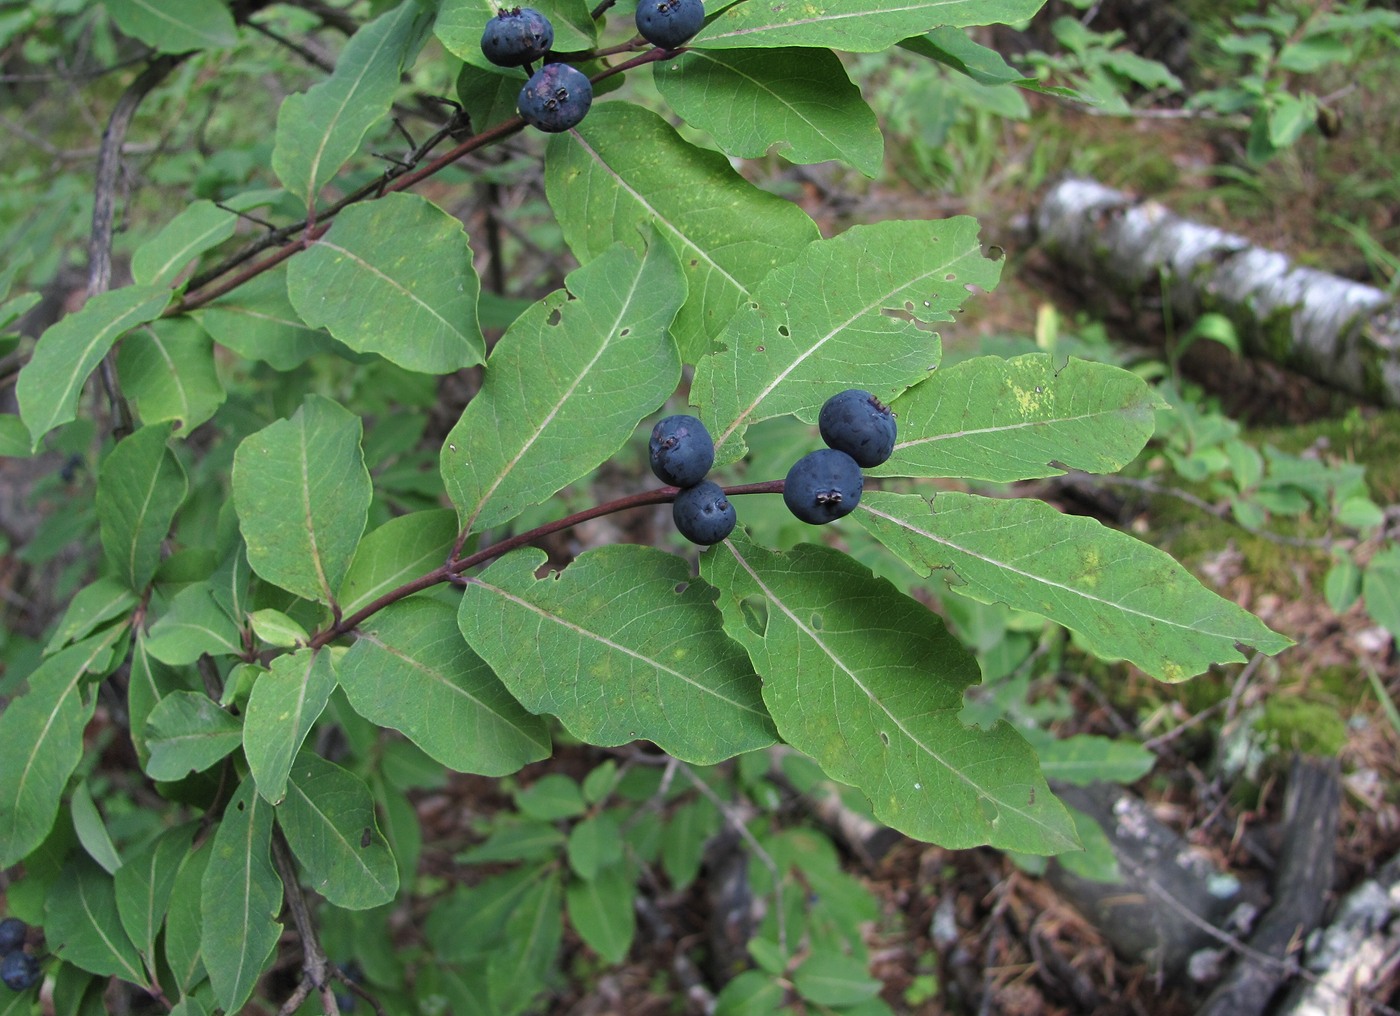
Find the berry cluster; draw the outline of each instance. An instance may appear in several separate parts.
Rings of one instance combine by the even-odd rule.
[[[593,85],[586,75],[568,63],[548,63],[534,71],[532,64],[548,55],[554,40],[554,26],[544,14],[530,7],[501,8],[488,22],[481,38],[482,52],[491,63],[504,67],[524,67],[530,76],[517,99],[517,109],[525,121],[544,133],[561,133],[578,125],[592,106]],[[703,0],[640,0],[635,14],[637,29],[645,40],[668,52],[681,46],[702,28],[705,14]]]
[[[24,949],[28,929],[25,923],[15,918],[7,918],[0,922],[0,954],[3,958],[0,962],[0,980],[13,991],[20,992],[32,988],[40,979],[39,961]]]
[[[849,389],[830,397],[821,408],[818,422],[821,435],[828,447],[809,453],[792,466],[787,475],[783,493],[785,504],[798,519],[814,525],[826,524],[850,513],[858,506],[863,490],[862,468],[874,467],[886,461],[893,452],[896,436],[896,422],[891,410],[867,390]]]
[[[784,503],[799,520],[816,525],[827,524],[852,512],[858,506],[863,490],[862,469],[882,465],[893,452],[897,431],[894,413],[867,390],[849,389],[827,399],[819,414],[819,430],[828,447],[803,456],[790,468],[783,486]],[[651,471],[664,482],[682,488],[673,503],[673,518],[680,533],[696,544],[709,545],[723,541],[736,525],[736,512],[718,484],[705,480],[715,458],[714,442],[699,418],[674,414],[659,421],[653,430],[649,444]]]
[[[660,420],[653,429],[649,443],[650,462],[653,473],[665,483],[681,488],[672,505],[673,520],[679,532],[692,542],[708,546],[722,541],[734,530],[737,513],[719,485],[704,479],[714,462],[715,452],[713,439],[699,418],[687,415],[673,415]]]

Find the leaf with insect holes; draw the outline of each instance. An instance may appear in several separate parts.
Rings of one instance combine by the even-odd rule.
[[[937,367],[942,350],[938,335],[919,324],[948,321],[969,295],[969,287],[991,290],[999,279],[1000,263],[983,256],[976,220],[962,216],[943,220],[886,222],[854,227],[831,239],[813,242],[792,262],[774,269],[732,317],[720,335],[720,349],[698,363],[690,398],[715,436],[717,465],[733,461],[744,454],[743,432],[752,423],[789,413],[813,423],[825,399],[846,388],[865,388],[886,403]]]
[[[522,314],[494,347],[480,392],[469,402],[441,448],[441,472],[464,529],[477,532],[513,518],[526,507],[541,502],[611,457],[633,435],[638,423],[674,391],[680,376],[680,359],[667,329],[685,293],[680,269],[669,246],[653,238],[644,255],[617,244],[566,276],[565,289],[552,293]]]
[[[1032,748],[1005,722],[986,730],[965,726],[959,719],[965,690],[980,680],[976,659],[947,630],[935,614],[842,552],[804,543],[787,553],[772,552],[733,537],[702,558],[702,576],[718,589],[725,630],[746,649],[763,682],[762,695],[783,740],[816,761],[831,778],[858,787],[870,800],[877,819],[912,836],[955,849],[984,844],[1031,853],[1057,853],[1077,846],[1069,814],[1052,796]]]

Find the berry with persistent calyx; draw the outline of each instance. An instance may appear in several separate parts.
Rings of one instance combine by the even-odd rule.
[[[703,481],[680,491],[673,503],[673,519],[679,532],[693,543],[709,546],[724,540],[736,526],[736,512],[720,486],[712,481]]]
[[[559,133],[569,130],[581,122],[591,106],[593,92],[591,83],[586,75],[570,65],[561,63],[549,63],[536,71],[519,93],[517,107],[525,121],[545,133]]]
[[[858,506],[863,489],[863,477],[855,460],[844,451],[828,448],[812,452],[797,461],[788,472],[783,491],[784,503],[799,520],[816,525],[825,524],[847,515]]]
[[[15,950],[6,954],[0,964],[0,980],[12,990],[18,992],[27,990],[35,985],[40,978],[40,963],[32,956],[20,950]]]
[[[650,463],[652,471],[662,482],[684,488],[693,486],[703,480],[714,463],[715,451],[713,440],[702,422],[696,417],[680,414],[666,417],[654,426],[649,442]]]
[[[674,49],[681,46],[698,32],[703,25],[705,14],[703,0],[639,0],[635,18],[637,30],[648,42],[663,49]]]
[[[550,49],[555,34],[549,19],[536,10],[526,7],[502,8],[488,23],[481,38],[482,51],[489,61],[499,66],[510,67],[522,66],[542,58]]]
[[[11,917],[0,921],[0,956],[22,948],[27,934],[27,925],[22,921],[16,918]]]
[[[894,414],[870,392],[858,389],[849,389],[830,397],[821,408],[818,423],[822,438],[829,447],[848,453],[863,469],[878,466],[890,458],[894,448],[897,430]]]

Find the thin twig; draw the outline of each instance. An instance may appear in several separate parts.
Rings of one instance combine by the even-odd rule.
[[[274,827],[271,848],[272,859],[284,886],[286,901],[303,948],[303,978],[297,989],[279,1011],[279,1016],[291,1016],[313,990],[319,992],[324,1013],[328,1016],[339,1016],[339,1008],[328,972],[329,964],[320,946],[290,850],[280,827]]]

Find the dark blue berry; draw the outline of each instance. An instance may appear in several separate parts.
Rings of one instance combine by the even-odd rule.
[[[694,544],[711,545],[726,539],[736,526],[736,512],[719,485],[711,481],[703,481],[680,491],[673,503],[673,519],[679,532]]]
[[[822,438],[829,447],[845,452],[864,468],[877,466],[888,460],[894,449],[897,430],[894,414],[870,392],[858,389],[852,389],[838,393],[827,400],[820,411],[818,423]]]
[[[649,43],[664,49],[674,49],[681,46],[698,32],[703,25],[705,14],[703,0],[639,0],[635,17],[637,30]]]
[[[559,133],[568,130],[580,123],[591,106],[593,91],[588,77],[571,65],[560,63],[550,63],[536,71],[519,93],[518,110],[527,123],[546,133]]]
[[[0,921],[0,956],[22,948],[27,934],[27,925],[22,921],[16,918],[11,917]]]
[[[787,474],[783,495],[785,504],[798,519],[816,525],[826,524],[850,513],[859,503],[863,488],[863,477],[855,460],[845,452],[829,448],[816,450],[797,461]]]
[[[481,40],[482,51],[489,61],[499,66],[511,67],[522,66],[540,59],[549,51],[555,35],[549,19],[533,8],[516,7],[503,9],[488,21]]]
[[[703,480],[714,463],[715,451],[713,440],[702,422],[693,416],[680,414],[666,417],[658,422],[653,429],[649,442],[650,466],[655,475],[665,483],[684,488],[693,486]]]
[[[38,961],[32,956],[20,950],[15,950],[6,954],[0,964],[0,980],[13,991],[20,992],[31,988],[40,980],[40,969]]]

